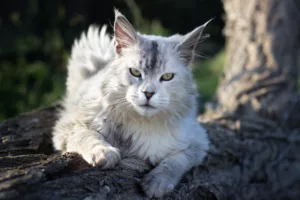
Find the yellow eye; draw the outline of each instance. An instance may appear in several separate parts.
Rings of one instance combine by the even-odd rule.
[[[160,80],[163,81],[171,81],[169,80],[173,79],[174,75],[174,73],[167,73],[163,75],[162,75]]]
[[[140,71],[137,70],[133,68],[129,68],[129,70],[132,76],[133,75],[135,77],[141,77],[141,75]]]

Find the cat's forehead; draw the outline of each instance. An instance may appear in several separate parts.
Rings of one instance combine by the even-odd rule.
[[[146,73],[154,73],[158,71],[163,71],[165,67],[164,62],[165,64],[165,59],[160,45],[159,45],[158,41],[152,40],[146,40],[148,41],[143,41],[141,44],[139,54],[140,54],[139,58],[139,67]]]

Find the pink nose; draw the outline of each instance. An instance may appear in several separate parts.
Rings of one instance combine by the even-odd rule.
[[[154,94],[154,92],[144,92],[145,96],[146,96],[147,100],[151,100],[150,99]]]

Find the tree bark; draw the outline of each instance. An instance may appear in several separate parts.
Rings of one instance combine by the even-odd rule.
[[[300,2],[296,0],[253,0],[249,1],[239,0],[224,0],[224,6],[226,14],[226,25],[225,32],[227,44],[226,45],[226,53],[227,59],[225,72],[218,88],[216,102],[214,108],[218,111],[218,115],[221,119],[234,122],[231,127],[243,130],[243,129],[262,130],[277,126],[277,122],[284,126],[290,127],[299,126],[300,117],[299,100],[297,81],[298,75],[297,70],[299,54],[300,30],[299,26],[300,22]]]
[[[79,155],[70,153],[62,155],[53,152],[51,141],[51,131],[56,118],[57,111],[60,107],[56,105],[30,113],[25,114],[1,123],[0,128],[0,199],[41,199],[46,200],[69,199],[83,199],[87,200],[98,199],[147,199],[140,187],[140,182],[143,177],[152,167],[140,160],[133,158],[124,158],[115,169],[105,170],[88,166]],[[230,199],[234,200],[267,199],[300,199],[300,175],[299,171],[300,161],[300,129],[289,132],[279,130],[257,134],[242,132],[236,133],[215,123],[209,123],[204,125],[212,142],[211,149],[203,164],[190,170],[184,177],[174,191],[164,197],[164,199],[192,199],[221,200]]]

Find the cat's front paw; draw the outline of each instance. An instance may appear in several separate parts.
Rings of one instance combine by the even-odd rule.
[[[102,166],[102,168],[109,168],[113,167],[120,161],[121,157],[119,152],[118,149],[111,146],[95,145],[91,150],[87,151],[82,154],[83,158],[90,164],[93,166]]]
[[[176,177],[172,177],[167,174],[157,171],[159,170],[154,169],[154,170],[147,174],[145,176],[142,183],[142,187],[144,191],[149,198],[153,197],[160,198],[164,195],[170,192],[174,189],[178,182],[178,180]]]

